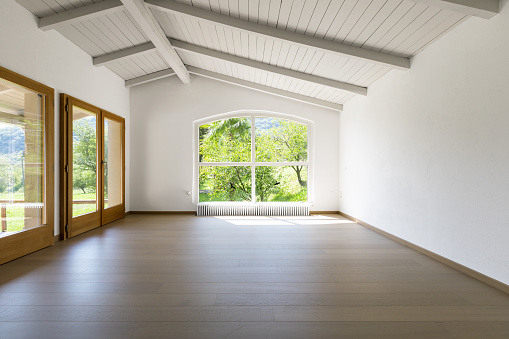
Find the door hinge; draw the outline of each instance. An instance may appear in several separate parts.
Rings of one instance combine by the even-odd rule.
[[[69,106],[67,103],[65,106],[65,110],[68,114],[69,112]]]
[[[65,232],[68,232],[68,225],[65,225]]]
[[[68,174],[69,170],[69,165],[65,165],[65,172],[67,172]]]

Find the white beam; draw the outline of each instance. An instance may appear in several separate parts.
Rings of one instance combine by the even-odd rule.
[[[141,29],[155,46],[165,62],[171,67],[182,82],[188,84],[190,81],[190,75],[182,61],[168,40],[162,29],[152,13],[146,6],[142,0],[121,0],[127,10]]]
[[[301,80],[350,92],[363,95],[367,95],[367,88],[346,83],[292,70],[256,61],[217,51],[199,46],[176,40],[170,39],[171,43],[176,49],[199,54],[218,59],[273,73]]]
[[[474,16],[486,19],[490,19],[499,13],[500,7],[500,0],[411,0],[411,1],[425,4],[443,9],[457,12],[462,13],[466,15]]]
[[[5,94],[7,94],[11,92],[16,91],[12,88],[7,88],[3,90],[0,90],[0,95]]]
[[[131,57],[135,55],[142,54],[156,49],[155,45],[150,42],[143,44],[139,45],[125,49],[120,50],[112,53],[106,54],[93,58],[93,66],[101,66],[109,64],[127,58]]]
[[[46,31],[60,27],[66,24],[70,24],[108,14],[113,12],[123,10],[123,3],[119,0],[107,0],[104,1],[84,6],[74,9],[40,18],[39,19],[39,28],[44,31]]]
[[[16,120],[21,121],[25,119],[25,116],[21,115],[17,115],[16,112],[12,113],[7,112],[7,110],[0,107],[0,118],[11,120],[12,119]]]
[[[407,58],[387,54],[362,48],[317,38],[267,26],[210,11],[184,4],[172,1],[160,0],[145,0],[146,4],[150,7],[167,12],[181,14],[212,22],[224,26],[231,27],[270,38],[314,48],[327,52],[384,65],[393,68],[406,70],[410,68],[410,60]]]
[[[128,80],[125,81],[125,87],[130,87],[143,84],[149,82],[157,80],[163,78],[175,75],[176,73],[171,69],[167,69],[165,70],[164,70],[149,74],[139,77]]]
[[[217,73],[205,70],[192,66],[188,66],[189,72],[193,74],[209,78],[228,83],[247,88],[270,94],[282,97],[325,108],[337,111],[343,111],[343,105],[322,100],[275,88],[240,79]]]

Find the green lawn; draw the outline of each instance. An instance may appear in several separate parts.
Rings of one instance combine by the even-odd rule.
[[[17,206],[9,205],[6,212],[7,218],[7,232],[17,232],[23,230],[24,224],[24,207],[20,206]]]
[[[24,192],[21,190],[17,192],[0,192],[0,200],[24,200]]]
[[[6,212],[7,220],[7,232],[17,232],[22,230],[24,226],[24,205],[7,204]],[[19,191],[17,192],[0,192],[0,200],[24,200],[24,191]]]
[[[96,211],[97,209],[96,204],[73,204],[73,217],[78,216]],[[73,199],[74,201],[85,200],[92,200],[96,199],[96,194],[95,192],[91,192],[83,193],[83,191],[79,189],[73,191]]]

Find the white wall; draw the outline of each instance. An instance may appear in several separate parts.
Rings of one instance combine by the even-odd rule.
[[[129,137],[129,92],[125,87],[122,79],[107,69],[94,67],[90,56],[55,31],[43,32],[38,29],[36,18],[28,11],[13,0],[1,0],[0,5],[0,66],[21,74],[55,89],[55,128],[56,132],[55,141],[55,164],[59,164],[58,152],[59,142],[59,93],[66,93],[116,114],[126,118],[126,141]],[[58,211],[59,201],[58,197],[59,183],[58,174],[56,174],[55,203],[55,234],[59,234],[59,224]],[[126,180],[126,206],[129,206],[129,193],[128,180]],[[126,163],[129,164],[129,147],[126,147]],[[127,178],[129,178],[129,169],[127,165]]]
[[[339,112],[320,108],[310,105],[193,75],[191,84],[184,86],[177,77],[171,77],[131,88],[131,150],[132,154],[131,167],[131,211],[191,211],[196,209],[186,192],[192,190],[193,170],[193,121],[213,115],[240,110],[264,110],[295,115],[315,122],[315,203],[311,210],[320,211],[337,211],[338,201],[338,132]]]
[[[370,87],[367,99],[359,97],[347,103],[340,117],[340,210],[372,225],[503,282],[509,285],[509,27],[509,6],[505,0],[501,14],[489,21],[471,18],[433,44],[413,60],[411,70],[406,72],[393,71]]]

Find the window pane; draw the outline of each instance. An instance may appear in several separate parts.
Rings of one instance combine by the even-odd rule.
[[[251,167],[245,166],[200,166],[199,189],[200,194],[199,202],[214,201],[251,201]]]
[[[251,162],[251,122],[250,118],[232,118],[201,125],[199,128],[199,162]]]
[[[122,123],[108,119],[104,119],[104,157],[105,161],[104,168],[104,209],[115,206],[116,206],[122,203]]]
[[[97,163],[96,135],[97,127],[97,120],[95,114],[73,105],[73,170],[72,174],[73,180],[73,217],[97,211],[97,173],[96,169]]]
[[[44,121],[43,96],[4,80],[0,78],[0,223],[1,235],[6,235],[15,232],[40,226],[44,224],[43,212],[44,202]]]
[[[282,119],[268,118],[256,118],[255,122],[256,140],[255,138],[256,148],[256,162],[302,162],[307,161],[307,127],[306,125]]]
[[[257,202],[303,202],[307,201],[307,166],[257,166],[255,169],[255,179],[256,185],[255,190]]]

